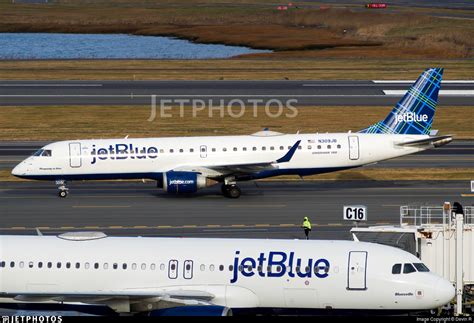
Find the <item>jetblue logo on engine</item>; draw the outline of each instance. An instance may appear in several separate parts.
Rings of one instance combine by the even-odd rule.
[[[143,146],[139,147],[132,144],[117,144],[113,145],[110,145],[106,148],[96,148],[96,145],[92,145],[91,154],[92,158],[91,164],[95,164],[99,160],[103,161],[108,159],[113,160],[140,159],[154,159],[158,157],[158,148],[151,146]]]
[[[318,259],[309,259],[305,260],[295,257],[295,252],[272,251],[268,253],[260,253],[258,258],[247,257],[239,259],[240,251],[236,251],[235,254],[233,268],[233,276],[229,283],[236,283],[240,275],[244,277],[251,277],[255,275],[262,277],[282,277],[286,276],[292,278],[296,277],[303,278],[311,278],[313,275],[318,278],[326,278],[328,275],[330,264],[328,260],[322,258]]]
[[[407,113],[400,114],[396,114],[396,121],[397,123],[402,122],[427,122],[428,120],[428,115],[424,114],[419,115],[415,113],[411,112],[407,112]]]
[[[169,181],[169,185],[186,185],[193,184],[196,182],[193,180],[186,180],[178,179],[174,179]]]

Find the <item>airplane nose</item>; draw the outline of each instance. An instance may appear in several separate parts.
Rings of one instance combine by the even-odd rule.
[[[25,171],[26,173],[24,162],[21,163],[14,167],[11,173],[14,176],[18,176],[25,175]]]
[[[436,288],[435,293],[436,297],[436,301],[439,302],[440,306],[448,303],[454,298],[455,294],[455,289],[451,283],[447,280],[443,278],[440,278],[436,284],[435,287]]]

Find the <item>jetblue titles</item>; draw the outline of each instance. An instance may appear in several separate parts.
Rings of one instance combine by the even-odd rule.
[[[158,148],[151,146],[146,146],[138,147],[131,144],[116,144],[114,145],[110,145],[106,148],[96,148],[96,144],[92,146],[92,152],[91,150],[92,159],[91,164],[95,164],[99,160],[108,160],[106,159],[114,160],[137,159],[154,159],[158,157]]]
[[[428,115],[424,114],[419,115],[415,113],[411,112],[407,112],[407,113],[400,114],[396,114],[396,122],[427,122],[428,120]]]
[[[330,265],[329,261],[323,258],[317,259],[309,259],[305,260],[295,257],[295,252],[272,251],[268,253],[260,253],[258,258],[247,257],[240,259],[240,251],[236,251],[233,266],[233,276],[229,283],[236,283],[240,275],[244,277],[251,277],[255,275],[262,277],[281,277],[285,276],[292,278],[296,277],[303,278],[311,278],[313,275],[318,278],[327,278]]]

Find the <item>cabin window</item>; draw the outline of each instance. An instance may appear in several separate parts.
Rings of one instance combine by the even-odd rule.
[[[262,267],[260,264],[257,268],[257,271],[261,273],[263,268]]]
[[[247,148],[245,147],[242,148],[243,151],[247,151]]]
[[[131,267],[133,269],[131,270],[136,270],[137,268],[137,264],[136,263],[132,263]]]
[[[291,149],[292,147],[293,146],[288,146],[288,149]]]
[[[160,266],[160,270],[163,271],[165,270],[165,264],[162,263]]]
[[[155,270],[156,269],[156,265],[155,264],[151,264],[150,268],[151,270]]]
[[[255,151],[258,149],[255,147],[253,147],[252,150]]]
[[[170,149],[169,152],[172,153],[175,151],[172,149]]]
[[[277,268],[277,272],[281,272],[282,270],[282,266],[278,265]]]
[[[95,263],[94,265],[94,269],[99,269],[99,263]]]
[[[279,148],[280,150],[284,150],[284,146],[280,146]]]
[[[301,144],[300,146],[299,144],[298,149],[301,150],[302,148]]]
[[[164,153],[164,149],[160,149],[159,151],[160,153]]]
[[[103,265],[103,269],[106,270],[108,269],[108,263],[104,263]]]
[[[5,261],[1,261],[0,264],[0,268],[4,268],[5,266]]]
[[[52,263],[50,262],[48,262],[47,265],[48,268],[52,268]]]
[[[403,272],[404,274],[408,274],[411,273],[416,272],[416,270],[412,264],[408,263],[406,264],[404,264]]]
[[[22,260],[19,264],[19,267],[22,268],[24,267],[24,263]]]
[[[270,273],[272,272],[271,267],[272,266],[267,266],[267,272]]]
[[[226,152],[227,150],[227,148],[223,148],[223,152]]]
[[[241,264],[238,268],[238,271],[243,272],[244,269],[242,265]]]
[[[182,153],[185,151],[183,149],[179,149],[179,152]]]
[[[296,272],[299,273],[300,273],[300,266],[296,266]]]
[[[319,145],[318,144],[317,149],[321,149],[321,145]]]
[[[34,265],[33,262],[30,261],[29,264],[29,268],[33,268]]]
[[[117,269],[118,268],[118,264],[116,263],[113,264],[113,269]]]
[[[57,264],[57,268],[60,269],[62,265],[61,262],[58,262]]]
[[[78,261],[75,266],[77,270],[78,269],[80,268],[80,264]]]
[[[233,150],[235,152],[238,150],[237,147],[234,147]]]
[[[200,269],[202,271],[206,270],[205,269],[205,265],[203,264],[201,264]]]
[[[146,270],[146,265],[147,264],[143,263],[141,265],[141,270]]]
[[[123,270],[126,270],[127,269],[127,265],[125,262],[122,266]]]
[[[190,153],[193,153],[194,151],[194,149],[192,148],[190,148]]]
[[[310,145],[308,145],[308,150],[311,150],[312,148],[312,146]]]
[[[212,148],[212,152],[216,152],[216,148]]]
[[[220,265],[219,268],[220,271],[223,271],[224,270],[224,266],[222,265]]]
[[[229,265],[229,271],[233,271],[233,267],[234,269],[233,265]]]
[[[43,264],[44,263],[40,262],[38,264],[38,268],[42,268]]]
[[[214,271],[215,267],[215,266],[211,264],[209,267],[210,272],[211,271]]]
[[[11,262],[10,263],[10,267],[13,268],[15,267],[15,262],[13,261]]]
[[[266,147],[264,145],[262,148],[262,151],[265,151],[266,149]]]
[[[84,266],[85,269],[89,269],[90,265],[87,261]]]
[[[392,274],[399,274],[401,273],[401,269],[402,265],[400,264],[395,264],[394,266],[393,264],[392,270]]]
[[[331,145],[327,145],[327,148],[330,149],[331,149]]]
[[[270,150],[275,150],[273,145],[272,147],[271,145]]]
[[[68,270],[71,266],[71,263],[69,262],[66,263],[66,267]]]
[[[340,143],[339,145],[338,143],[337,148],[340,149],[341,147]]]
[[[412,264],[414,265],[418,272],[428,272],[430,271],[428,267],[425,264],[421,263],[416,263]]]

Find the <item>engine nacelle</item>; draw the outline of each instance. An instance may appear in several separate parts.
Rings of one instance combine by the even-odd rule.
[[[192,305],[188,306],[182,306],[156,310],[149,312],[147,316],[209,316],[232,316],[232,310],[227,307],[212,305],[207,305],[197,306]]]
[[[171,194],[179,194],[194,193],[199,189],[214,185],[216,181],[207,178],[199,173],[193,172],[170,171],[163,174],[162,188],[167,192]]]

